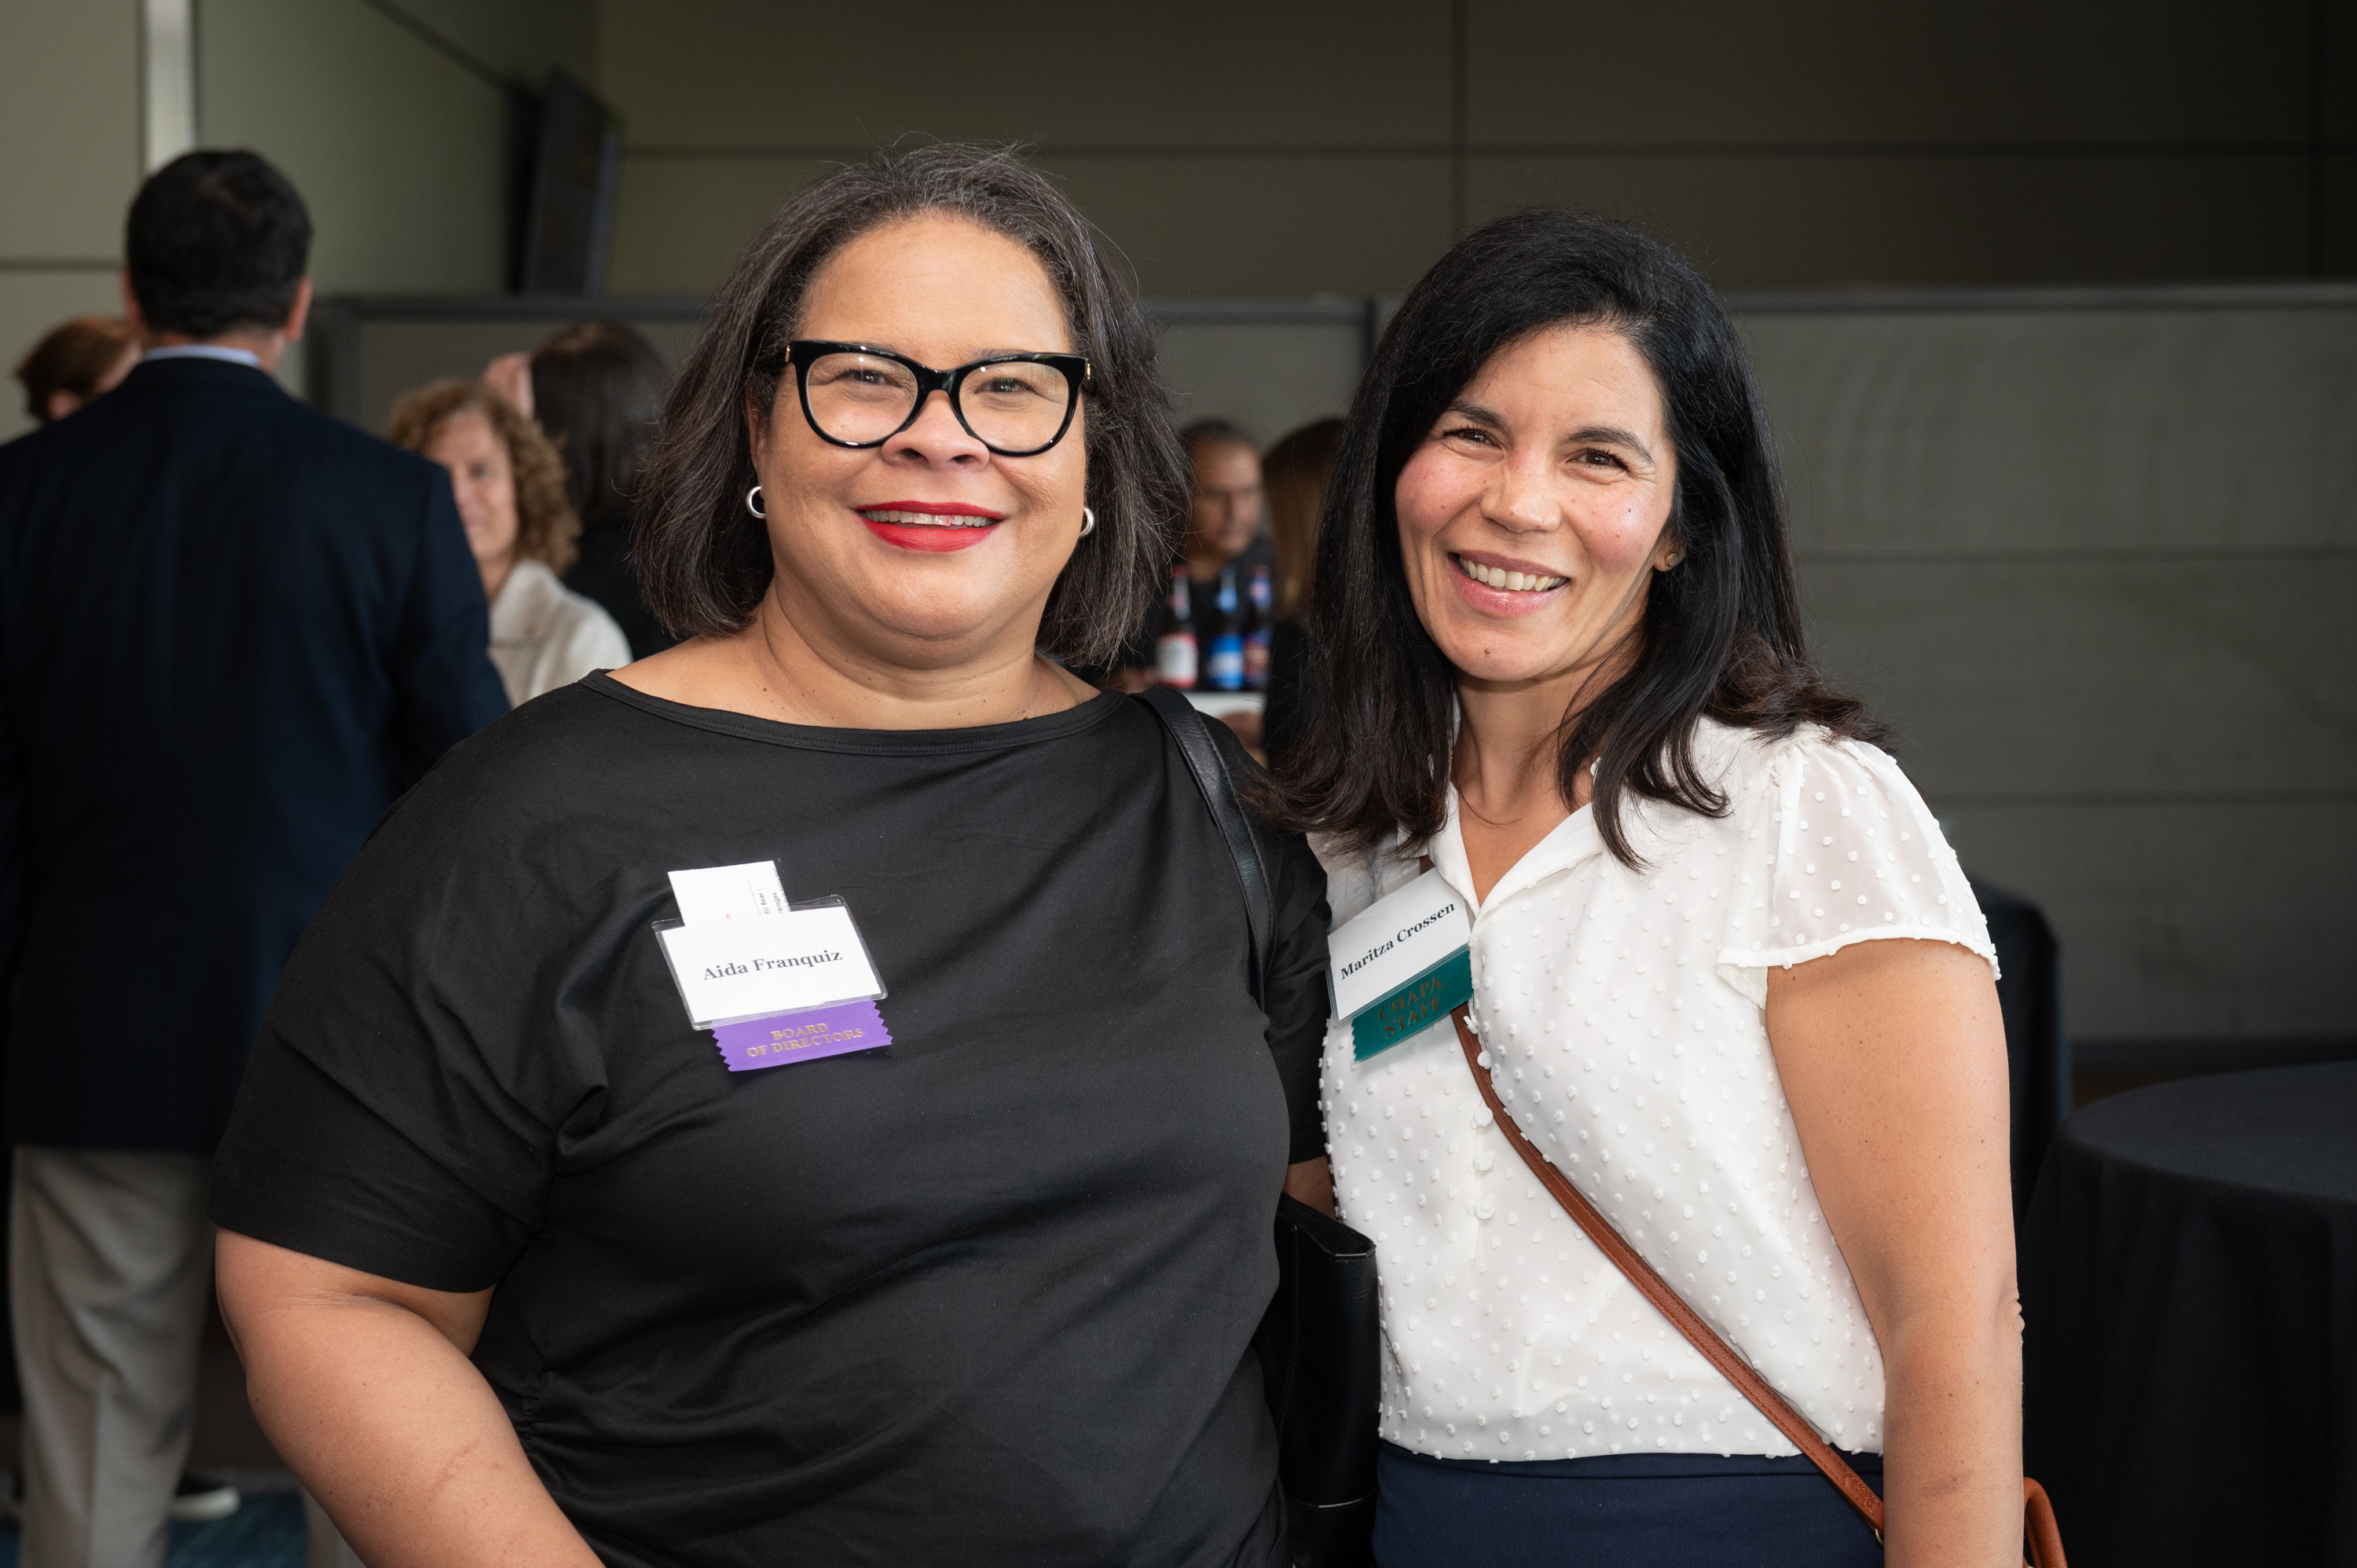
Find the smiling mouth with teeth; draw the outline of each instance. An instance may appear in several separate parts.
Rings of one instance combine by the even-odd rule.
[[[860,516],[872,522],[905,526],[921,526],[960,528],[987,528],[999,520],[985,516],[954,514],[888,509],[861,510]]]
[[[1512,592],[1545,592],[1563,585],[1569,580],[1565,576],[1512,572],[1488,567],[1458,556],[1451,556],[1465,576],[1492,588]]]

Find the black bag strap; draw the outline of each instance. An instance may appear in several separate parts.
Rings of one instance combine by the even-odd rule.
[[[1243,807],[1228,762],[1209,731],[1210,721],[1179,692],[1158,684],[1138,693],[1174,737],[1231,852],[1243,889],[1252,946],[1251,993],[1255,1004],[1265,1004],[1265,982],[1274,947],[1275,915],[1273,888],[1256,832]]]

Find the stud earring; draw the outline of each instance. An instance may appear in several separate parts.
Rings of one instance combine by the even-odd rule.
[[[762,496],[762,487],[757,484],[748,493],[745,499],[745,505],[749,513],[758,519],[766,520],[766,512],[757,500]]]
[[[1092,509],[1083,507],[1084,525],[1078,537],[1085,538],[1094,532],[1096,525],[1096,518]]]

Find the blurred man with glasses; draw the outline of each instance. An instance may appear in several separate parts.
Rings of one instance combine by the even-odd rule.
[[[1189,581],[1189,619],[1200,647],[1210,647],[1216,611],[1215,595],[1223,575],[1232,574],[1238,594],[1246,592],[1254,569],[1273,566],[1272,547],[1263,530],[1263,479],[1259,450],[1249,433],[1227,420],[1213,418],[1192,423],[1179,433],[1189,455],[1192,477],[1192,510],[1172,572],[1183,566]],[[1157,682],[1155,643],[1161,610],[1153,623],[1140,628],[1125,650],[1121,667],[1100,677],[1102,683],[1134,693]],[[1258,746],[1257,714],[1237,714],[1228,720],[1248,745]]]

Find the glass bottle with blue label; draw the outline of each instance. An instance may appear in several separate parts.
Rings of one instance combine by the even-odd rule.
[[[1253,568],[1249,582],[1243,632],[1244,686],[1250,690],[1264,690],[1267,684],[1272,629],[1272,595],[1269,567],[1258,564]]]
[[[1245,688],[1245,660],[1243,629],[1233,567],[1223,569],[1220,578],[1215,603],[1216,615],[1206,663],[1206,684],[1212,690],[1232,692]]]

